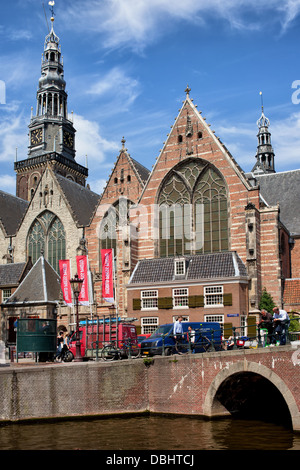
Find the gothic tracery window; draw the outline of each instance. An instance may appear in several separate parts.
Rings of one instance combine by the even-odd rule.
[[[56,271],[59,272],[59,259],[65,259],[66,255],[66,240],[65,231],[62,223],[58,217],[50,211],[45,211],[35,219],[29,231],[27,241],[27,248],[28,254],[31,258],[33,263],[36,262],[43,252],[44,256]]]
[[[173,168],[167,175],[163,182],[158,196],[159,214],[159,256],[163,257],[170,256],[207,253],[228,250],[228,206],[226,185],[222,177],[214,166],[200,159],[189,159]]]

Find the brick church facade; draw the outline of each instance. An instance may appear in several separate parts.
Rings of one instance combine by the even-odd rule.
[[[75,129],[67,111],[67,100],[58,36],[54,33],[52,17],[52,30],[46,38],[37,98],[36,115],[32,115],[29,125],[30,140],[28,158],[15,163],[17,194],[13,196],[0,191],[0,244],[2,264],[26,263],[30,258],[33,270],[41,257],[58,273],[58,259],[70,259],[74,268],[77,254],[88,254],[93,293],[91,305],[79,309],[82,318],[106,315],[117,312],[121,317],[134,317],[141,332],[151,332],[157,325],[172,321],[180,314],[192,321],[215,321],[232,324],[247,331],[247,326],[258,316],[260,296],[265,288],[275,303],[289,311],[299,311],[300,245],[300,170],[276,173],[269,123],[263,109],[258,123],[258,144],[252,172],[245,173],[193,103],[188,86],[185,91],[185,99],[151,172],[133,158],[125,147],[126,141],[122,139],[120,152],[102,194],[94,194],[86,184],[89,171],[76,163]],[[28,314],[24,306],[30,301],[32,315],[43,315],[36,306],[45,303],[45,299],[27,298],[20,288],[18,299],[12,294],[2,305],[2,338],[7,340],[9,319]],[[105,248],[113,248],[115,257],[115,304],[109,304],[102,297],[101,251]],[[59,285],[52,274],[48,301],[53,308],[40,310],[57,316],[59,324],[69,329],[73,316],[72,309],[64,305]],[[15,211],[14,222],[10,216],[11,206]],[[2,291],[8,287],[2,284]]]

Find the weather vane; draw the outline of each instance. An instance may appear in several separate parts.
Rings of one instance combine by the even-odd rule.
[[[55,13],[54,15],[54,8],[55,2],[52,0],[47,3],[49,4],[51,8],[50,9],[52,17],[54,17]]]
[[[262,112],[263,110],[263,100],[262,91],[259,92],[261,93],[259,93],[261,97],[261,102]]]

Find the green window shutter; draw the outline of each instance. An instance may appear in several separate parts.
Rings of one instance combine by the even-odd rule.
[[[172,297],[166,297],[162,298],[158,298],[158,308],[161,309],[172,309],[173,307],[173,301]]]
[[[224,323],[223,330],[223,335],[225,339],[227,339],[231,336],[233,336],[232,323]]]
[[[247,330],[248,336],[252,337],[256,337],[256,316],[252,315],[253,316],[249,316],[247,320],[247,326],[248,326]]]
[[[189,296],[188,300],[188,304],[189,308],[202,307],[204,307],[204,296],[202,295],[192,295],[194,296]]]
[[[141,308],[141,300],[138,298],[134,299],[133,300],[133,310],[140,310]]]
[[[223,295],[223,305],[226,306],[232,306],[232,294],[230,293],[228,293]]]

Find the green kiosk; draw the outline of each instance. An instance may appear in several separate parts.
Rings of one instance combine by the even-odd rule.
[[[16,359],[18,362],[18,354],[28,352],[35,353],[36,361],[41,360],[45,360],[49,357],[53,358],[57,348],[57,323],[56,319],[25,318],[23,319],[18,319],[17,322],[16,354]]]

